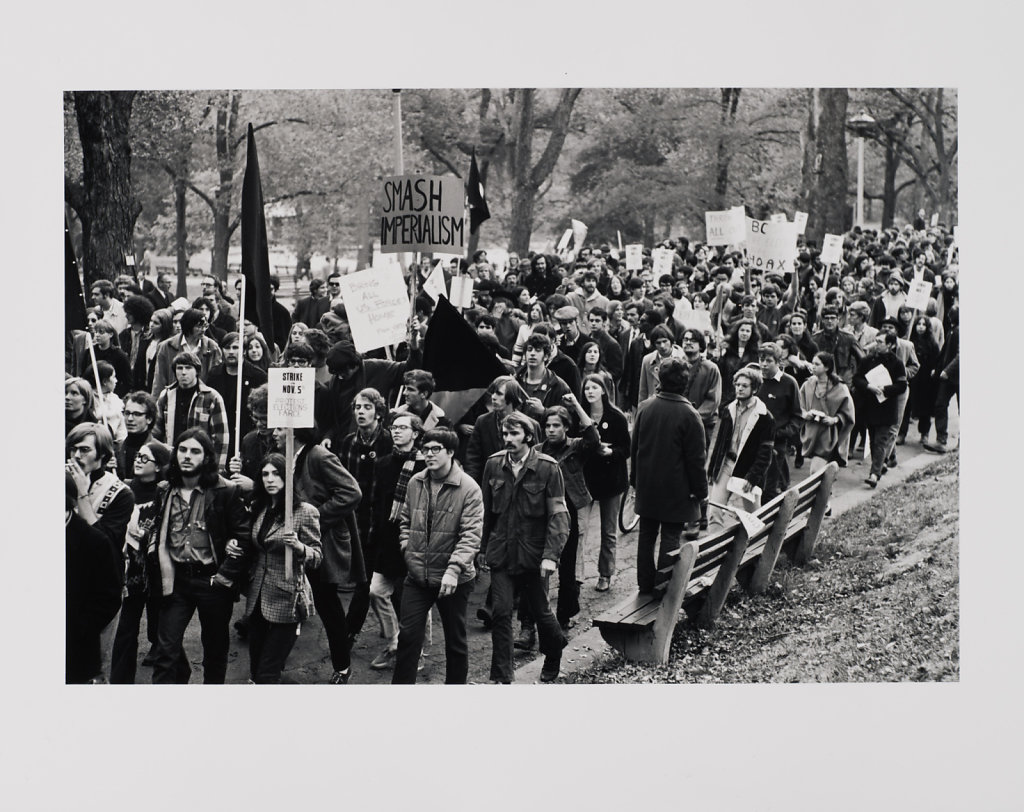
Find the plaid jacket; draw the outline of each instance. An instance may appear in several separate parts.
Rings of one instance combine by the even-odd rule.
[[[189,405],[186,428],[197,427],[202,428],[212,439],[221,471],[226,470],[228,458],[229,430],[225,406],[219,393],[200,381]],[[153,428],[153,438],[172,445],[175,438],[168,436],[173,433],[176,409],[183,405],[177,402],[178,385],[174,384],[167,387],[161,392],[157,401],[157,419]]]
[[[310,587],[303,571],[318,568],[322,560],[320,522],[317,510],[307,503],[302,503],[294,510],[293,527],[299,539],[308,549],[308,556],[294,552],[292,573],[286,573],[284,568],[285,544],[283,540],[284,526],[280,520],[275,521],[261,541],[260,534],[267,513],[261,512],[254,518],[252,528],[252,547],[255,557],[246,603],[244,617],[250,617],[258,604],[264,618],[272,623],[296,623],[304,619],[303,613],[295,610],[304,601],[307,609],[312,603]]]

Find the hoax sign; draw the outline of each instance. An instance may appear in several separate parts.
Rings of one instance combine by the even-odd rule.
[[[788,222],[775,222],[755,220],[747,218],[746,250],[750,268],[766,272],[791,273],[797,253],[795,224]]]
[[[384,180],[382,210],[380,221],[380,253],[393,253],[411,251],[452,253],[461,256],[465,247],[464,188],[460,179],[451,177],[416,175],[391,176]]]

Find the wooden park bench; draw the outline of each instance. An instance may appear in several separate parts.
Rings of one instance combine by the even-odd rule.
[[[668,577],[652,594],[639,594],[593,619],[606,642],[630,660],[663,664],[667,662],[673,633],[681,609],[702,628],[712,628],[735,579],[751,594],[760,594],[766,589],[780,553],[784,551],[795,564],[802,565],[810,560],[838,469],[833,461],[820,471],[776,497],[753,513],[765,526],[751,536],[741,523],[728,526],[718,533],[682,543],[680,549],[670,554],[672,560],[660,570],[662,578]]]

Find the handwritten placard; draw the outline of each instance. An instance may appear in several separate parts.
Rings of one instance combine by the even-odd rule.
[[[738,206],[726,211],[710,211],[705,213],[706,227],[706,243],[711,246],[736,244],[744,242],[746,235],[746,227],[744,210],[742,206]]]
[[[922,311],[926,310],[931,295],[932,287],[932,283],[922,278],[920,279],[915,278],[910,284],[906,301],[906,305],[911,308]]]
[[[405,339],[410,306],[406,285],[400,269],[394,265],[383,269],[371,269],[350,274],[340,277],[341,295],[344,302],[355,346],[358,352],[364,352],[400,342]]]
[[[673,256],[674,252],[671,248],[656,248],[652,249],[653,273],[656,280],[662,275],[672,273]]]
[[[796,227],[796,233],[802,236],[805,232],[808,219],[808,213],[797,211],[794,217],[794,224]]]
[[[763,221],[747,218],[746,250],[750,268],[768,273],[772,272],[785,274],[793,271],[793,265],[797,252],[795,227],[794,223]]]
[[[403,175],[384,178],[379,238],[381,253],[395,253],[412,251],[457,253],[461,256],[465,247],[464,188],[461,180],[451,177],[419,175]]]
[[[315,369],[295,367],[272,367],[267,371],[268,387],[267,424],[268,428],[301,428],[314,426]]]

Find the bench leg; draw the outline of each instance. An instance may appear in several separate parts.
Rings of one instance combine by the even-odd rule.
[[[748,535],[745,529],[740,524],[735,538],[731,544],[725,558],[718,571],[715,581],[708,590],[707,596],[700,611],[698,618],[698,623],[702,628],[709,629],[713,627],[716,619],[724,604],[747,546],[748,540]]]
[[[775,521],[771,529],[748,586],[748,591],[752,594],[762,594],[766,589],[780,553],[786,530],[792,518],[799,499],[799,493],[794,489],[790,489],[786,493],[781,504]]]
[[[794,555],[794,563],[802,566],[811,560],[816,540],[830,497],[833,484],[838,472],[838,465],[834,462],[830,462],[823,471],[822,478],[818,486],[814,504],[808,517],[808,521]]]
[[[679,559],[673,567],[671,579],[661,602],[660,609],[654,624],[653,653],[654,661],[660,664],[667,663],[673,634],[698,551],[698,545],[696,541],[683,543],[679,551]]]

